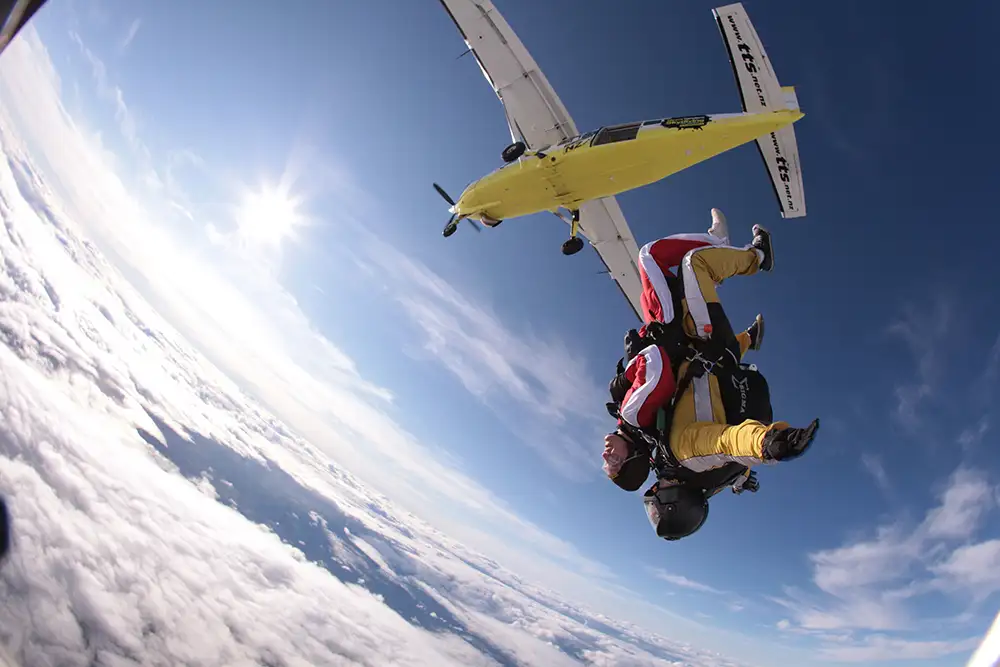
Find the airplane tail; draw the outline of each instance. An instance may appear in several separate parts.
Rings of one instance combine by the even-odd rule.
[[[744,112],[759,113],[788,109],[800,110],[794,87],[781,87],[763,45],[741,3],[735,3],[712,10],[725,42],[740,94]],[[802,173],[795,134],[791,124],[756,140],[759,151],[764,161],[784,218],[802,217],[806,214]]]

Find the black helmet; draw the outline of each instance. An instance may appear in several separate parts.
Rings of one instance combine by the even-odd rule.
[[[709,509],[707,498],[703,489],[681,484],[663,486],[659,481],[644,493],[644,503],[648,517],[658,536],[670,541],[678,540],[694,533],[701,527],[707,518]]]
[[[618,487],[630,492],[637,491],[647,481],[651,468],[649,452],[643,447],[637,447],[631,438],[620,430],[615,432],[627,445],[627,455],[618,472],[611,479]]]

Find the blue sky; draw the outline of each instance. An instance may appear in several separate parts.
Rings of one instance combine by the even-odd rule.
[[[477,235],[466,227],[446,241],[439,234],[448,212],[429,184],[436,180],[456,196],[467,182],[496,167],[509,136],[498,101],[472,60],[449,18],[436,2],[159,4],[54,2],[34,22],[60,81],[59,98],[77,128],[145,214],[141,224],[126,209],[91,209],[92,233],[144,295],[228,373],[293,426],[369,482],[478,549],[612,614],[624,613],[633,594],[682,616],[638,619],[667,634],[689,633],[718,650],[767,662],[801,660],[801,651],[862,661],[902,654],[917,664],[951,664],[989,624],[1000,592],[995,444],[1000,363],[1000,319],[988,308],[1000,295],[991,273],[990,164],[977,148],[990,133],[979,84],[988,79],[987,16],[916,13],[901,4],[890,20],[875,19],[867,5],[746,5],[783,84],[795,84],[806,117],[796,125],[809,213],[804,220],[782,221],[755,148],[745,146],[659,183],[618,197],[637,240],[706,228],[713,205],[727,212],[735,243],[746,243],[752,223],[770,225],[778,248],[776,272],[727,283],[721,295],[737,327],[764,312],[768,338],[756,359],[770,380],[776,416],[799,424],[819,415],[825,428],[808,458],[761,472],[762,492],[750,497],[721,496],[713,502],[711,521],[695,538],[668,545],[653,537],[637,497],[620,491],[600,475],[601,434],[613,424],[603,411],[604,391],[633,315],[591,251],[566,259],[557,251],[567,228],[547,215],[520,219]],[[626,3],[609,22],[610,5],[510,0],[498,6],[538,62],[581,129],[651,117],[738,110],[739,100],[709,3]],[[247,194],[284,183],[297,198],[304,224],[276,243],[245,231]],[[72,170],[38,132],[38,151],[67,174]],[[63,183],[80,195],[91,182]]]

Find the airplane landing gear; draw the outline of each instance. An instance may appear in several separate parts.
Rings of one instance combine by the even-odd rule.
[[[584,242],[582,238],[578,236],[579,228],[579,222],[580,214],[579,210],[573,210],[571,221],[571,238],[566,241],[562,244],[562,253],[567,256],[575,254],[581,251],[584,246]]]
[[[562,244],[562,253],[567,256],[575,254],[582,250],[584,246],[583,240],[577,236],[569,239]]]
[[[506,163],[514,162],[524,154],[527,148],[525,143],[518,141],[506,147],[502,152],[502,160]]]
[[[449,237],[457,231],[458,221],[453,219],[448,222],[444,228],[442,233],[445,238]]]

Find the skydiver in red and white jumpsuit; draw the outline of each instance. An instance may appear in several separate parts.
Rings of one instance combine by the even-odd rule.
[[[670,323],[676,316],[684,317],[683,313],[674,314],[674,303],[666,275],[676,279],[675,268],[683,273],[684,297],[691,320],[685,329],[689,335],[705,339],[711,334],[712,328],[696,274],[690,261],[684,262],[689,253],[705,247],[731,247],[726,217],[718,208],[712,208],[712,224],[707,233],[676,234],[645,244],[639,251],[639,265],[642,288],[640,303],[644,324],[638,331],[640,337],[645,337],[647,326],[652,322]],[[662,347],[653,345],[637,352],[614,382],[619,385],[622,418],[635,426],[646,427],[651,425],[659,408],[670,400],[676,387],[670,361]],[[735,336],[741,358],[750,349],[759,350],[763,335],[763,317],[758,314],[753,324]],[[758,234],[759,227],[755,226],[754,235]],[[764,253],[758,251],[762,261]]]

